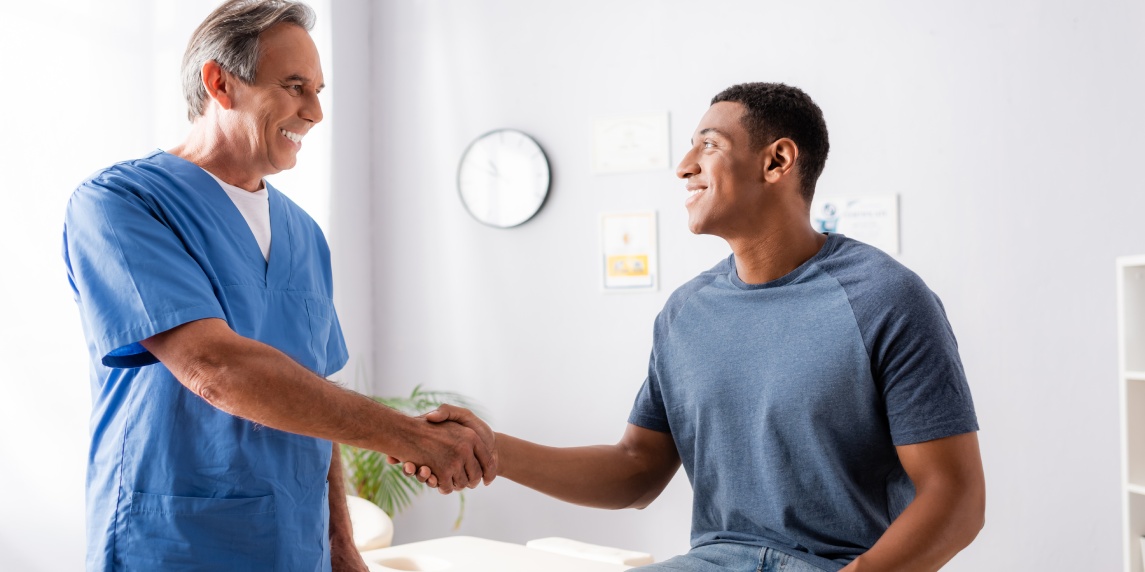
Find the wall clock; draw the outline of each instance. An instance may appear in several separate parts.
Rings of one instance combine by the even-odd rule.
[[[513,129],[498,129],[480,136],[469,145],[462,155],[458,169],[458,187],[463,205],[474,218],[483,223],[497,228],[511,228],[522,224],[532,218],[542,207],[547,197],[551,180],[549,162],[539,144],[529,135]]]

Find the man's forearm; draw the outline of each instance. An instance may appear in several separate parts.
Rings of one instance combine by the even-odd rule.
[[[845,568],[843,572],[937,571],[959,552],[973,541],[982,526],[981,514],[969,499],[959,499],[952,494],[942,498],[934,499],[919,497],[897,518],[872,548]]]
[[[968,433],[918,444],[898,447],[899,456],[916,489],[915,498],[884,533],[871,549],[845,568],[845,572],[936,571],[972,542],[984,524],[986,489],[976,433]]]
[[[332,570],[336,572],[359,570],[364,568],[365,564],[354,542],[352,525],[347,504],[340,449],[339,444],[333,443],[331,464],[328,474],[329,532],[329,536]]]
[[[213,362],[186,369],[182,382],[212,405],[231,414],[278,429],[387,452],[396,455],[410,452],[408,440],[400,436],[418,433],[417,421],[361,395],[333,384],[305,368],[275,348],[259,342],[235,336],[226,347],[211,353]],[[172,368],[177,378],[181,373]]]
[[[335,540],[344,541],[349,539],[352,544],[352,525],[345,496],[345,486],[340,449],[338,443],[333,443],[331,465],[328,474],[328,488],[330,533],[332,546]]]
[[[528,442],[508,435],[497,434],[497,443],[501,476],[563,501],[590,507],[615,509],[626,508],[643,508],[658,496],[671,479],[679,465],[674,446],[668,452],[628,447],[623,444],[564,448],[549,447]]]
[[[386,407],[362,395],[337,386],[308,370],[273,347],[235,334],[222,320],[207,319],[189,323],[143,341],[144,346],[169,368],[180,382],[214,406],[231,414],[277,429],[384,452],[395,457],[431,467],[438,474],[449,478],[456,488],[475,483],[482,477],[483,470],[496,471],[491,453],[472,430],[453,423],[432,424]]]

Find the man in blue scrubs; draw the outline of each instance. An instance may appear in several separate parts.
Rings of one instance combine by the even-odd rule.
[[[314,13],[302,3],[278,1],[231,1],[217,8],[193,34],[183,61],[183,78],[193,129],[183,145],[105,168],[80,185],[67,205],[63,254],[91,356],[92,436],[87,484],[88,570],[366,570],[353,544],[343,488],[338,442],[380,451],[432,467],[448,488],[472,487],[496,474],[491,435],[456,424],[434,424],[396,412],[324,379],[344,366],[348,354],[333,305],[329,249],[314,220],[263,178],[294,166],[303,138],[323,117],[318,95],[324,84],[318,53],[309,35]]]
[[[985,487],[976,433],[978,425],[954,336],[940,302],[918,276],[879,250],[838,234],[820,234],[810,225],[809,206],[829,149],[826,125],[819,108],[803,91],[781,84],[755,83],[734,86],[715,96],[676,172],[685,182],[689,230],[726,239],[733,254],[674,291],[655,323],[648,375],[631,411],[626,431],[617,445],[573,448],[544,447],[499,433],[496,441],[502,476],[566,501],[603,508],[641,508],[654,501],[682,464],[694,489],[690,552],[651,566],[647,570],[734,571],[935,571],[973,540],[984,523]],[[482,425],[466,411],[449,407],[429,417]]]

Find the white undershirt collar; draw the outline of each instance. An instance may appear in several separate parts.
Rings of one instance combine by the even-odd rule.
[[[212,173],[204,169],[210,176],[216,180],[235,205],[247,223],[258,244],[265,260],[269,261],[269,256],[271,244],[271,232],[269,202],[269,194],[264,182],[258,191],[251,192],[225,182]]]

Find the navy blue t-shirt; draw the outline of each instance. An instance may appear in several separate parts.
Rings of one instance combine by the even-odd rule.
[[[818,254],[785,276],[765,284],[749,285],[738,278],[733,255],[676,290],[656,320],[648,377],[637,397],[628,422],[645,428],[671,433],[694,491],[692,547],[718,542],[737,542],[778,549],[829,570],[838,569],[871,547],[914,496],[914,489],[898,458],[895,447],[978,430],[977,421],[954,335],[938,298],[918,276],[878,249],[838,234],[830,234]]]

